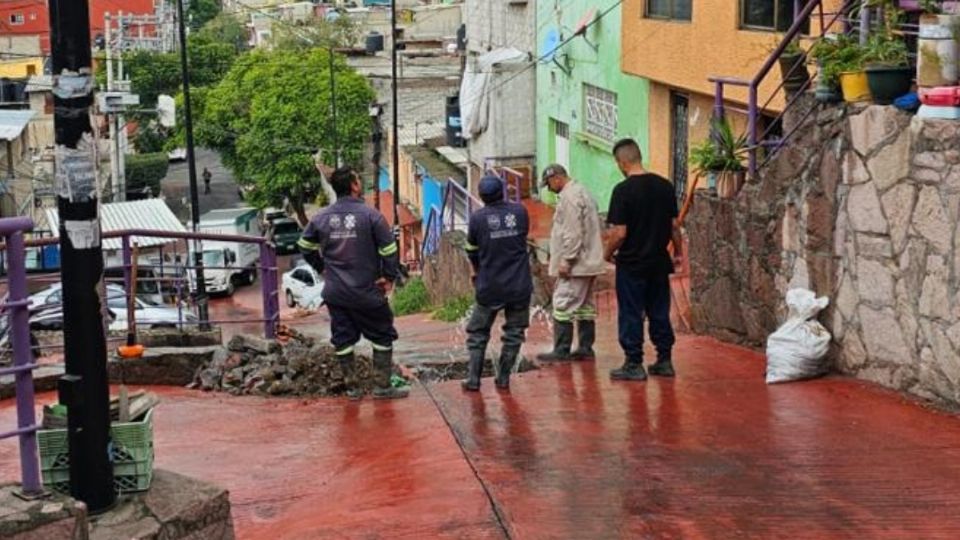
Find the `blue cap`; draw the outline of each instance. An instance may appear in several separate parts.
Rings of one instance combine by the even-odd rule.
[[[490,197],[502,194],[503,190],[503,185],[501,180],[499,177],[491,175],[486,175],[481,180],[478,187],[478,192],[481,197]]]

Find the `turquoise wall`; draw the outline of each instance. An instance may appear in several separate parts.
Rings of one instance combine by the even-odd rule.
[[[537,167],[539,172],[552,162],[557,161],[555,138],[556,120],[569,125],[569,161],[571,177],[585,185],[596,198],[602,212],[606,212],[613,186],[623,178],[610,153],[616,138],[631,137],[638,141],[646,159],[648,155],[648,106],[649,82],[645,79],[621,72],[621,7],[617,7],[588,29],[584,37],[576,38],[561,49],[554,58],[566,68],[567,73],[553,62],[543,61],[537,68]],[[561,41],[573,34],[579,21],[592,10],[599,16],[611,6],[617,4],[617,0],[539,0],[537,4],[538,54],[543,55],[549,50],[548,35],[552,31],[559,33]],[[587,134],[585,123],[584,82],[617,94],[618,128],[614,140],[606,140]],[[543,199],[552,203],[552,194],[546,194]]]

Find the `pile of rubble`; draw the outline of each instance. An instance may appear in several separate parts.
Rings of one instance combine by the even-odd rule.
[[[293,332],[284,343],[247,335],[234,336],[228,344],[226,350],[218,351],[209,362],[198,370],[192,387],[208,391],[221,391],[236,395],[247,394],[281,396],[332,396],[345,394],[347,389],[341,369],[333,348],[328,343],[316,343],[314,339]],[[357,382],[364,393],[369,393],[375,385],[371,359],[362,355],[356,355],[356,374]]]

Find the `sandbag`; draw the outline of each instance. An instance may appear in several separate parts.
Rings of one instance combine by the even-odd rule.
[[[789,311],[787,320],[767,340],[767,359],[766,382],[770,384],[813,378],[824,374],[827,370],[825,359],[832,336],[815,318],[829,303],[828,297],[817,298],[812,291],[805,289],[793,289],[787,292],[786,301]]]

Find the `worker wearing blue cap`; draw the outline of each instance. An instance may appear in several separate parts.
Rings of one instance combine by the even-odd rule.
[[[509,378],[525,338],[525,331],[529,324],[530,299],[533,290],[527,242],[529,223],[527,211],[522,205],[504,200],[504,186],[499,177],[489,175],[482,178],[478,187],[479,195],[486,206],[470,215],[466,248],[474,271],[475,306],[467,328],[467,346],[469,353],[468,376],[462,385],[465,390],[478,391],[487,346],[492,326],[499,312],[504,311],[505,322],[503,329],[501,354],[496,366],[495,386],[505,390],[509,388]]]

